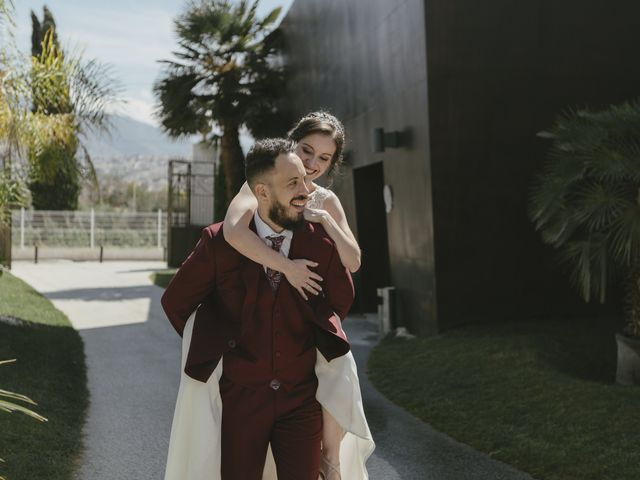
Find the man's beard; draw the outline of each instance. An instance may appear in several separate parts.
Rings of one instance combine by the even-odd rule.
[[[269,208],[268,216],[271,221],[287,230],[295,231],[301,228],[304,224],[304,215],[301,215],[294,218],[287,216],[286,207],[276,199]]]

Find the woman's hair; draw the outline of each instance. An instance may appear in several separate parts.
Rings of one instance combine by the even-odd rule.
[[[334,141],[336,145],[336,149],[331,161],[331,165],[327,172],[332,177],[343,162],[343,152],[345,140],[344,128],[342,124],[336,117],[325,111],[316,111],[308,114],[301,119],[299,121],[293,129],[288,132],[288,137],[297,143],[307,136],[314,133],[323,134],[331,137]]]

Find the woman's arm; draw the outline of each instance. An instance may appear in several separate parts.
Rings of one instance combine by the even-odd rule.
[[[246,181],[240,191],[234,198],[229,206],[224,220],[223,233],[225,240],[240,253],[257,263],[283,273],[292,286],[297,289],[303,298],[307,299],[304,289],[316,295],[322,290],[317,281],[322,281],[322,277],[308,268],[317,266],[316,262],[304,259],[291,260],[270,248],[253,232],[248,228],[258,204],[257,200]]]
[[[359,269],[361,264],[361,252],[358,244],[349,226],[342,206],[338,198],[332,191],[331,194],[324,202],[325,210],[306,209],[305,214],[306,220],[321,223],[329,235],[335,243],[343,266],[353,273]]]

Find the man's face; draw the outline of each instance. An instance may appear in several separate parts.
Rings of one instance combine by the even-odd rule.
[[[304,211],[307,201],[309,192],[305,183],[305,169],[303,163],[297,155],[293,154],[282,154],[277,157],[268,186],[270,196],[269,217],[272,222],[285,229],[294,230],[302,226],[304,219]]]

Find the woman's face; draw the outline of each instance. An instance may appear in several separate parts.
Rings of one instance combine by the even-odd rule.
[[[336,145],[333,139],[328,135],[320,133],[313,133],[302,138],[298,143],[296,149],[296,153],[301,159],[304,165],[307,176],[306,181],[311,182],[323,175],[328,170],[331,165],[333,156],[336,150]]]

